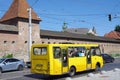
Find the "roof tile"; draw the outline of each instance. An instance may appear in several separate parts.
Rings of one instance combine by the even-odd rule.
[[[30,8],[30,7],[26,0],[14,0],[12,4],[8,10],[5,14],[0,20],[0,22],[1,22],[11,19],[18,17],[23,18],[28,18],[28,14],[27,9]],[[32,8],[32,19],[37,20],[41,21],[40,20],[42,19],[38,18],[37,14],[33,11],[33,10]]]
[[[120,32],[114,31],[112,31],[104,35],[104,37],[112,38],[116,39],[120,39]]]

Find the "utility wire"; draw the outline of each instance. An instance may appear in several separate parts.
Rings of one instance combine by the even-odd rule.
[[[109,14],[110,13],[97,14],[59,14],[51,13],[53,14],[49,13],[47,13],[41,12],[43,13],[37,12],[38,14],[43,15],[58,16],[105,16]],[[36,0],[33,6],[39,1],[40,0]],[[6,10],[0,10],[0,12],[6,12]],[[116,12],[118,13],[111,13],[114,14],[120,14],[120,12]]]
[[[65,14],[61,13],[61,14],[50,13],[38,12],[37,11],[38,14],[43,15],[58,16],[106,16],[110,13],[106,13],[96,14]],[[118,14],[120,14],[120,12],[116,12],[118,13],[112,13],[113,15]]]
[[[81,23],[79,22],[86,23],[91,25],[95,25],[95,23],[93,23],[83,20],[76,20],[74,19],[66,22],[69,24],[76,23]],[[57,24],[60,22],[61,24],[61,21],[64,21],[64,19],[55,18],[47,16],[44,16],[44,18],[47,18],[57,21]],[[46,23],[53,23],[53,21],[51,22],[46,21]],[[56,25],[56,22],[54,22],[55,23]]]
[[[114,6],[112,11],[114,11],[118,6],[119,8],[120,0],[118,0],[118,3]]]
[[[32,4],[31,8],[32,7],[40,0],[35,0],[36,1]]]
[[[39,14],[43,15],[47,15],[60,16],[97,16],[108,15],[106,14],[56,14],[44,13],[39,13]]]

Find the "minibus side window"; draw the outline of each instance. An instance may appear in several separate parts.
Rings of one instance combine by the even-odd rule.
[[[101,53],[100,48],[96,48],[96,55],[101,55]]]
[[[45,47],[36,47],[33,49],[34,53],[33,51],[34,55],[46,55],[47,53],[47,48]]]
[[[53,50],[54,58],[60,58],[61,52],[61,48],[59,47],[53,47]]]
[[[85,55],[86,48],[81,46],[82,47],[78,47],[78,53],[79,57],[84,57]]]
[[[90,53],[94,56],[97,55],[101,55],[100,49],[97,47],[92,47],[90,52],[92,52]]]
[[[85,55],[85,47],[79,46],[81,47],[68,47],[68,56],[71,57],[84,57]]]

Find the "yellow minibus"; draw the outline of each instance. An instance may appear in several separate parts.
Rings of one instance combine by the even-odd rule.
[[[101,55],[101,51],[99,45],[97,44],[33,44],[31,50],[31,72],[34,73],[50,75],[56,75],[69,74],[69,76],[71,76],[75,75],[76,72],[79,72],[88,70],[93,69],[98,70],[103,67],[103,60]]]

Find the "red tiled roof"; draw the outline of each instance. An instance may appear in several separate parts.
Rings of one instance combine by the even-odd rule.
[[[104,37],[112,38],[116,39],[120,39],[120,32],[115,31],[111,31],[111,32],[104,35]]]
[[[26,0],[14,0],[12,4],[8,10],[5,14],[0,20],[0,22],[1,22],[12,19],[17,17],[24,18],[28,18],[28,14],[27,9],[30,7]],[[32,10],[32,19],[35,20],[40,20],[38,21],[42,20],[39,18],[38,17],[36,13]]]

